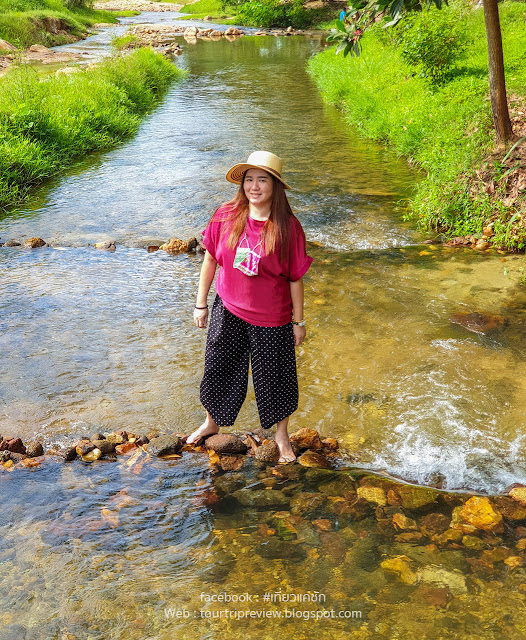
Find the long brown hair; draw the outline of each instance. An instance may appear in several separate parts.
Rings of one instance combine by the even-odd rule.
[[[283,184],[269,173],[273,183],[273,187],[269,217],[263,227],[261,236],[266,256],[277,250],[280,250],[280,261],[283,262],[289,245],[291,217],[293,213],[287,198]],[[211,218],[228,223],[223,227],[222,235],[229,233],[226,246],[234,251],[241,236],[244,232],[247,224],[249,209],[249,202],[245,194],[243,186],[246,171],[238,191],[234,197],[219,207]],[[219,218],[215,218],[216,214],[220,209],[223,215]]]

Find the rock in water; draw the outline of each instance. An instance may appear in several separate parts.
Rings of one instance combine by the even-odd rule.
[[[189,251],[189,246],[188,242],[182,240],[177,238],[172,238],[166,243],[160,246],[160,249],[174,255],[181,253],[185,253]]]
[[[116,249],[116,245],[115,241],[103,241],[105,242],[100,242],[93,244],[94,248],[107,251],[114,252]]]
[[[317,431],[313,429],[302,428],[291,434],[290,439],[291,443],[296,444],[300,450],[305,450],[310,449],[319,451],[323,447],[321,438]]]
[[[238,453],[243,454],[247,452],[247,447],[240,438],[231,434],[222,434],[218,433],[207,438],[205,442],[208,449],[212,449],[219,454],[234,454]]]
[[[332,466],[325,456],[314,451],[307,451],[300,456],[297,461],[301,466],[316,468],[328,469]]]
[[[43,239],[35,237],[33,237],[24,241],[23,246],[25,248],[30,248],[32,249],[47,246],[47,244]]]
[[[277,462],[280,456],[279,449],[277,444],[273,439],[269,442],[261,446],[256,449],[255,454],[256,459],[265,462]]]
[[[244,506],[251,507],[259,510],[282,509],[287,509],[290,503],[290,498],[286,496],[279,490],[253,489],[249,487],[235,491],[232,495],[239,502]]]
[[[27,448],[26,454],[27,452],[28,457],[32,458],[42,456],[44,453],[43,445],[39,442],[34,442],[36,443],[31,443]]]
[[[13,239],[11,239],[2,245],[4,247],[17,247],[21,246],[21,243]]]
[[[476,313],[463,312],[454,314],[449,317],[449,321],[453,324],[457,324],[472,332],[479,334],[487,334],[497,330],[501,330],[506,325],[506,320],[503,316],[497,315],[492,315],[475,312]]]
[[[159,456],[163,456],[177,454],[183,446],[183,442],[178,436],[170,435],[164,435],[151,439],[147,446],[147,451],[152,455]]]

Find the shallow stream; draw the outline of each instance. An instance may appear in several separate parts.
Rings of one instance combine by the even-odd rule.
[[[290,427],[312,427],[339,440],[360,466],[422,484],[497,493],[513,482],[525,482],[526,371],[524,258],[420,244],[424,238],[402,221],[403,203],[420,177],[388,151],[353,134],[338,111],[324,104],[304,69],[307,58],[323,46],[319,36],[278,38],[245,36],[239,40],[186,44],[176,63],[188,71],[188,78],[174,86],[134,139],[109,152],[92,156],[38,191],[24,207],[0,219],[1,240],[40,236],[53,246],[38,250],[0,249],[0,432],[59,445],[100,430],[190,432],[202,418],[198,397],[205,337],[190,321],[201,258],[146,252],[145,247],[175,237],[187,238],[202,230],[217,205],[231,197],[234,187],[223,179],[226,169],[261,147],[283,156],[291,203],[304,227],[314,263],[305,280],[308,339],[298,351],[301,402]],[[377,561],[385,550],[372,523],[333,519],[338,536],[324,538],[305,527],[295,548],[263,549],[268,513],[218,500],[205,456],[186,456],[174,462],[77,463],[0,473],[5,501],[0,531],[1,638],[160,638],[341,638],[513,638],[523,607],[522,569],[504,578],[510,599],[503,607],[500,584],[468,582],[445,612],[415,601],[409,588],[385,576]],[[200,610],[215,611],[205,595],[250,594],[262,610],[264,594],[280,591],[325,594],[327,608],[363,612],[343,619],[285,619],[283,603],[270,602],[276,618],[215,619]],[[452,314],[467,311],[502,315],[507,322],[490,336],[478,335],[448,321]],[[337,496],[343,487],[322,488],[337,478],[298,471],[298,477],[282,480],[285,496],[311,490]],[[251,392],[235,430],[254,430],[258,421]],[[277,475],[255,468],[252,479],[255,489],[275,486]],[[108,238],[117,241],[116,253],[99,252],[89,245]],[[96,50],[111,39],[106,32],[81,45]],[[456,573],[468,572],[459,553],[448,560]],[[150,14],[147,21],[177,19],[166,14]],[[388,552],[409,554],[408,544]]]

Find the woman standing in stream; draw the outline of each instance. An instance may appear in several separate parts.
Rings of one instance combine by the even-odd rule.
[[[218,208],[203,234],[203,241],[206,249],[194,312],[194,321],[197,327],[206,328],[208,320],[207,298],[218,264],[220,268],[216,284],[217,295],[211,311],[205,358],[205,369],[200,389],[200,399],[206,411],[205,422],[187,438],[187,443],[197,443],[203,437],[217,433],[220,426],[232,426],[246,397],[250,360],[258,411],[262,427],[267,429],[276,424],[276,441],[280,454],[279,462],[286,463],[295,460],[288,433],[289,417],[298,407],[298,387],[294,347],[302,344],[306,334],[303,312],[304,300],[302,278],[313,261],[306,253],[305,236],[300,223],[292,212],[284,190],[289,188],[282,178],[282,159],[267,151],[256,151],[250,155],[246,163],[237,164],[228,171],[225,179],[240,186],[235,197]]]

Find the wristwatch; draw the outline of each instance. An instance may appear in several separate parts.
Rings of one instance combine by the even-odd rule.
[[[306,325],[306,321],[304,320],[300,321],[296,321],[292,320],[292,324],[302,327],[304,327]]]

